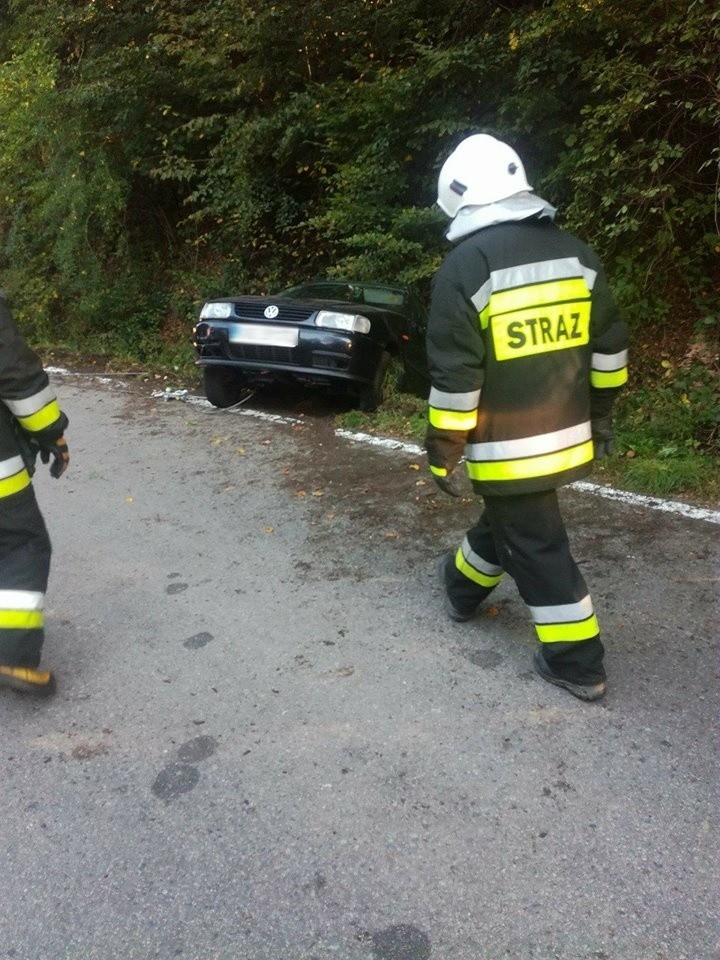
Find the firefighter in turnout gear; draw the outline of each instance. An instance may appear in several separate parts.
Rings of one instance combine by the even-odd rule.
[[[571,552],[558,504],[557,488],[589,474],[594,459],[613,452],[612,409],[615,396],[627,378],[627,334],[596,254],[577,238],[554,225],[555,209],[531,191],[521,159],[509,145],[480,133],[465,139],[447,159],[438,178],[438,205],[452,219],[446,237],[455,244],[434,277],[427,340],[431,386],[426,446],[431,472],[443,491],[457,496],[454,473],[463,455],[474,490],[484,499],[484,509],[477,524],[469,530],[456,552],[443,557],[438,566],[449,615],[456,621],[469,620],[506,572],[512,577],[531,614],[538,639],[533,665],[542,678],[585,700],[596,700],[605,693],[604,649],[590,594]]]
[[[63,435],[69,420],[61,411],[39,357],[29,348],[15,326],[4,296],[0,290],[0,686],[47,697],[54,691],[54,677],[49,671],[38,669],[44,637],[43,605],[50,567],[51,543],[30,481],[38,452],[43,463],[51,461],[50,474],[58,479],[68,466],[68,449]]]

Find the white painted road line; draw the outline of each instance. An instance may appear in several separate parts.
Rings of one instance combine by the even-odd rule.
[[[570,485],[572,489],[624,503],[631,506],[638,506],[696,520],[700,520],[720,525],[720,511],[697,507],[679,502],[624,491],[585,481],[578,481]],[[416,444],[337,428],[334,435],[350,441],[405,453],[411,456],[423,456],[424,449]],[[258,419],[290,425],[300,424],[306,421],[295,418],[269,414],[249,408],[244,408],[240,404],[227,408],[223,412],[251,416]],[[178,399],[184,402],[214,409],[206,398],[192,395],[183,390],[171,391],[153,392],[154,397],[167,400]]]

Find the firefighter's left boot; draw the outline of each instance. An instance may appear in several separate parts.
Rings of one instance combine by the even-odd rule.
[[[458,605],[451,597],[448,590],[449,573],[454,564],[454,554],[448,553],[440,558],[436,565],[436,574],[440,583],[443,593],[445,609],[449,617],[456,622],[467,622],[476,615],[482,601],[474,601],[462,606]]]
[[[0,665],[0,687],[6,687],[22,693],[26,693],[41,697],[47,697],[53,694],[56,689],[55,678],[51,672],[25,667],[17,667]]]

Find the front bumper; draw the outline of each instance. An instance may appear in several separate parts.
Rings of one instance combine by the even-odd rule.
[[[197,326],[194,341],[197,357],[196,363],[201,366],[230,366],[246,372],[248,376],[263,379],[286,377],[312,382],[342,381],[368,384],[372,382],[383,351],[381,344],[362,334],[350,334],[318,328],[298,328],[298,346],[275,346],[256,343],[237,343],[230,340],[232,325],[212,322]]]

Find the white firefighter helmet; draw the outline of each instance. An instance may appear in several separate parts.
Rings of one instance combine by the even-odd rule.
[[[527,181],[523,163],[515,151],[508,145],[486,134],[475,134],[463,140],[446,160],[439,174],[437,204],[449,217],[454,218],[461,208],[488,204],[502,200],[520,192],[533,190]]]

